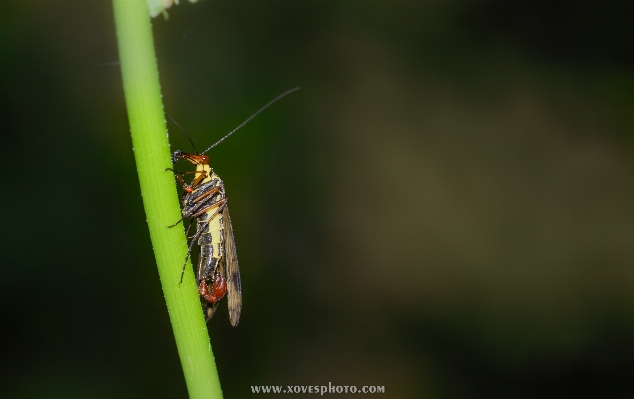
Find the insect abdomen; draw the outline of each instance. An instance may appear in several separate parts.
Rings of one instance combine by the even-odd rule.
[[[200,251],[198,270],[197,283],[203,280],[213,276],[219,261],[224,256],[224,245],[222,232],[224,228],[223,223],[223,215],[220,213],[215,214],[218,208],[213,208],[198,218],[198,226],[203,225],[210,217],[214,217],[205,228],[204,232],[200,236],[198,242],[200,247]]]
[[[214,247],[212,241],[212,237],[209,231],[208,225],[198,239],[198,243],[200,247],[199,263],[198,268],[199,272],[197,275],[197,284],[200,284],[201,281],[211,276],[217,265],[218,258],[214,256]],[[198,224],[200,225],[204,222],[199,219]]]

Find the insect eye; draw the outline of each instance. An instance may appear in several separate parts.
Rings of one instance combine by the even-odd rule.
[[[202,163],[205,164],[209,164],[210,160],[210,158],[206,155],[202,155],[201,160]]]

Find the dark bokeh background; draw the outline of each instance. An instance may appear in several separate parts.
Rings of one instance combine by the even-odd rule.
[[[153,23],[165,108],[205,148],[276,95],[296,85],[303,89],[272,107],[211,153],[213,168],[226,180],[244,285],[243,315],[238,328],[230,328],[224,306],[208,325],[226,398],[247,397],[251,385],[384,385],[392,398],[634,398],[634,189],[632,147],[634,113],[634,2],[203,1],[171,8],[168,22],[160,16]],[[2,397],[9,398],[175,398],[187,395],[154,262],[135,170],[119,69],[111,4],[106,1],[11,1],[1,2],[2,254]],[[188,150],[189,145],[171,124],[172,147]]]

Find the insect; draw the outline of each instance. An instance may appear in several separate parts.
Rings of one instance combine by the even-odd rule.
[[[191,238],[180,279],[181,282],[194,245],[198,243],[200,251],[195,275],[204,315],[207,322],[211,319],[220,300],[226,295],[228,299],[229,320],[232,326],[238,326],[242,304],[241,282],[235,243],[224,183],[210,166],[210,158],[204,154],[219,144],[247,123],[265,109],[283,97],[300,89],[294,88],[283,93],[265,105],[237,127],[201,153],[198,152],[192,140],[178,123],[174,122],[183,132],[192,145],[195,153],[187,153],[177,150],[172,153],[172,160],[174,164],[183,158],[196,166],[196,171],[180,172],[170,168],[185,190],[182,199],[182,217],[173,227],[185,219],[196,220],[196,233]],[[186,183],[181,175],[194,174],[195,176],[190,184]]]

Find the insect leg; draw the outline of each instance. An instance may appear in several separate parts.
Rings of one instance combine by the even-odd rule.
[[[185,219],[183,218],[182,218],[178,220],[175,224],[167,226],[169,228],[175,227],[177,225]]]
[[[203,170],[204,171],[196,171],[193,173],[199,173],[199,175],[195,177],[195,178],[192,182],[191,187],[195,187],[199,185],[201,181],[203,181],[207,176],[207,172]]]
[[[192,171],[187,171],[185,172],[173,169],[174,168],[165,168],[164,171],[171,171],[175,173],[180,175],[191,174],[202,173],[206,175],[206,172]]]
[[[204,225],[202,229],[201,227],[194,236],[188,248],[187,254],[186,257],[182,270],[180,278],[179,284],[181,284],[183,279],[184,273],[186,269],[187,263],[187,261],[190,257],[193,246],[195,243],[195,238],[197,238],[204,229]]]
[[[190,193],[194,187],[198,186],[203,179],[207,177],[207,171],[190,171],[184,172],[175,170],[171,168],[166,168],[165,171],[171,171],[175,173],[177,178],[186,191],[189,189]],[[194,179],[191,184],[186,184],[180,175],[185,175],[188,174],[199,174]]]
[[[186,229],[185,233],[187,238],[192,238],[187,236],[187,235],[190,229],[193,224],[193,217],[192,219],[191,217],[190,222]]]
[[[207,205],[205,200],[209,201],[211,196],[219,191],[219,187],[215,187],[210,190],[204,193],[190,201],[187,201],[194,204],[183,209],[184,216],[178,221],[174,224],[167,227],[170,228],[175,226],[185,219],[191,217],[198,217],[209,209],[222,204],[222,200]],[[204,210],[199,210],[202,206]]]
[[[208,197],[216,193],[220,190],[220,187],[213,187],[213,188],[205,192],[192,200],[187,202],[195,204]],[[204,201],[196,206],[187,208],[188,209],[183,211],[185,216],[181,217],[182,218],[172,225],[168,226],[168,228],[174,227],[184,220],[184,219],[192,216],[192,213],[192,212],[197,211],[197,208],[204,205]],[[188,187],[191,191],[191,186],[184,184],[187,192]],[[215,203],[209,206],[204,208],[206,210],[213,206]],[[199,216],[200,212],[197,212],[193,217]],[[179,178],[181,176],[176,176]]]
[[[187,184],[180,175],[174,175],[181,184],[186,192],[191,192],[192,190],[192,189],[191,185]]]
[[[196,173],[195,171],[191,171],[185,172],[176,170],[172,168],[165,168],[164,171],[171,171],[177,174],[189,174]]]
[[[227,202],[227,198],[224,198],[220,200],[212,203],[206,206],[199,210],[194,214],[193,213],[192,217],[197,217],[203,214],[209,210],[215,207],[218,207],[218,210],[208,219],[206,224],[207,224],[225,207]]]
[[[207,191],[191,200],[191,203],[195,203],[194,204],[199,202],[207,197],[212,196],[210,195],[216,194],[219,190],[220,192],[220,188],[218,185],[217,187],[213,187],[213,188]]]

